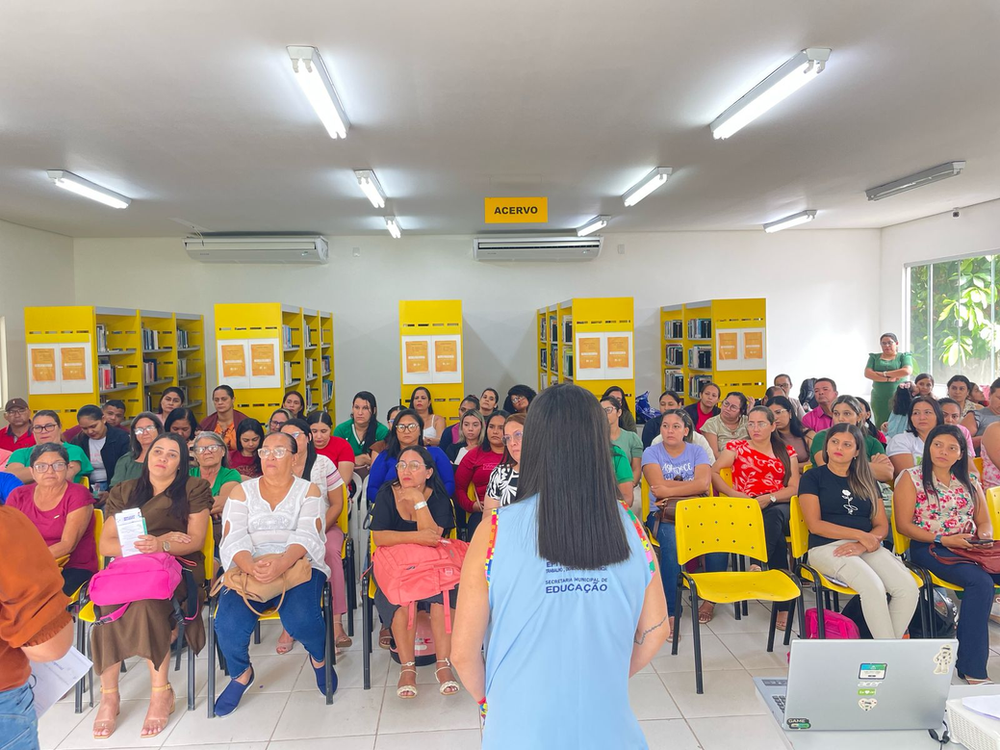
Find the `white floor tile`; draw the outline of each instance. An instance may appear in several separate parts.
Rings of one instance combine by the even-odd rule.
[[[313,691],[317,689],[315,683],[315,675],[311,668],[305,668],[310,659],[301,651],[297,653],[293,652],[283,656],[260,656],[252,657],[252,665],[255,671],[255,680],[250,692],[291,692],[301,672],[307,672],[312,684]],[[229,678],[220,671],[216,675],[217,691],[221,692],[229,682]]]
[[[351,648],[338,657],[336,667],[339,688],[363,688],[363,650]],[[371,683],[373,687],[381,689],[386,683],[386,675],[391,661],[388,652],[376,648],[371,655]],[[303,668],[298,677],[293,688],[297,691],[316,690],[314,674],[311,669]]]
[[[694,670],[693,636],[689,635],[680,639],[677,656],[670,655],[671,644],[666,642],[651,663],[655,671],[660,674],[676,672],[686,672]],[[741,664],[723,644],[718,637],[706,631],[702,631],[701,638],[702,665],[704,671],[715,670],[742,669]]]
[[[333,705],[327,707],[323,696],[317,689],[312,692],[302,691],[290,693],[286,706],[271,736],[272,740],[289,740],[332,737],[375,735],[379,723],[379,713],[381,708],[383,688],[368,691],[347,688],[338,690],[333,699]]]
[[[769,627],[770,610],[757,601],[750,601],[748,605],[748,614],[743,616],[738,621],[735,617],[733,605],[717,605],[713,619],[706,627],[715,634],[732,633],[749,633],[753,632],[766,633]]]
[[[730,750],[737,747],[741,750],[772,750],[783,746],[783,739],[773,717],[769,714],[758,716],[695,718],[689,718],[688,723],[704,750]]]
[[[206,701],[204,697],[200,699],[195,710],[185,713],[167,739],[166,745],[190,747],[216,743],[254,742],[269,738],[277,723],[288,697],[289,693],[255,693],[252,688],[243,698],[237,710],[228,716],[208,719]]]
[[[58,746],[60,750],[80,750],[88,748],[120,748],[141,746],[146,747],[160,747],[186,714],[183,705],[178,706],[177,712],[172,716],[164,732],[153,738],[144,739],[140,737],[142,726],[148,707],[148,699],[139,701],[122,701],[120,714],[117,720],[117,729],[111,737],[103,739],[94,739],[93,734],[93,725],[96,715],[97,707],[86,712],[73,730]]]
[[[787,663],[787,656],[789,649],[776,637],[774,647],[774,651],[769,653],[766,649],[767,639],[766,633],[725,633],[718,636],[723,645],[736,657],[744,668],[779,668]]]
[[[386,689],[378,730],[379,735],[410,733],[416,730],[425,731],[445,731],[463,729],[479,729],[479,709],[469,693],[463,689],[456,695],[442,696],[434,685],[420,685],[416,698],[404,700],[398,697],[391,686]]]
[[[630,703],[633,711],[638,719],[671,719],[682,718],[679,710],[676,706],[658,675],[637,673],[629,681],[628,686]]]
[[[756,697],[754,684],[750,675],[744,669],[725,671],[704,671],[704,693],[699,696],[696,692],[695,676],[693,672],[672,673],[660,675],[672,698],[685,718],[752,715],[763,714],[765,708]]]
[[[650,750],[700,750],[700,745],[686,722],[682,718],[673,720],[662,720],[640,721],[640,725],[647,740]]]
[[[453,730],[445,732],[420,732],[401,734],[384,734],[380,733],[376,741],[375,750],[437,750],[442,747],[451,750],[478,750],[481,746],[481,734],[478,728],[466,730]],[[343,750],[338,743],[338,750]]]
[[[271,741],[268,746],[268,750],[373,750],[376,739],[374,735],[337,738],[335,743],[331,742],[330,738],[323,738],[292,740],[283,740]]]
[[[39,722],[39,743],[41,750],[53,750],[71,733],[87,714],[89,710],[85,693],[84,713],[75,715],[73,702],[66,703],[61,701],[47,711]]]

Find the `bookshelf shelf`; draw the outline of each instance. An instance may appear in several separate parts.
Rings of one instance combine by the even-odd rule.
[[[104,351],[99,351],[96,356],[102,357],[106,357],[125,356],[135,354],[136,350],[134,349],[124,349],[126,350]]]
[[[104,389],[100,389],[99,392],[101,395],[108,394],[119,393],[131,390],[137,388],[137,384],[132,383],[130,384],[123,384],[115,387]]]
[[[202,373],[195,373],[179,377],[178,380],[181,382],[192,380],[196,380],[202,377]]]
[[[169,348],[157,348],[155,349],[144,349],[142,354],[159,354],[172,352],[173,350]]]
[[[168,384],[172,383],[173,379],[171,378],[163,378],[156,380],[144,383],[144,388],[148,388],[160,385]]]
[[[175,350],[179,353],[188,353],[197,352],[201,350],[201,346],[194,346],[190,347],[177,348],[179,349]]]

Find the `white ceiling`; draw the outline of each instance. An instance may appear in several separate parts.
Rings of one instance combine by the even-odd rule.
[[[318,231],[338,235],[385,232],[381,214],[361,195],[351,169],[374,168],[405,233],[447,234],[483,232],[483,196],[547,194],[551,229],[576,227],[596,214],[611,213],[614,232],[750,228],[805,209],[818,209],[814,227],[880,227],[1000,197],[1000,56],[996,55],[1000,6],[995,0],[881,2],[776,0],[694,2],[573,0],[480,2],[201,0],[125,3],[94,0],[5,0],[0,7],[0,219],[79,237],[184,235],[177,217],[213,231]],[[833,47],[831,62],[817,80],[727,141],[714,141],[707,124],[772,69],[807,45]],[[286,44],[319,47],[353,125],[345,141],[331,141],[291,76]],[[940,163],[961,158],[969,162],[962,176],[877,203],[866,202],[865,189]],[[131,207],[119,212],[55,189],[44,174],[48,168],[65,168],[133,198]],[[666,186],[636,207],[625,210],[619,195],[658,164],[676,170]]]

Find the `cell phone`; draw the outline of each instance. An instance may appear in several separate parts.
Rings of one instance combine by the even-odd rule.
[[[975,538],[968,540],[970,544],[975,545],[992,545],[995,540],[991,539],[983,539]]]

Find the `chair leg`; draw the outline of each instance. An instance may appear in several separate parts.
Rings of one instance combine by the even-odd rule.
[[[825,631],[825,608],[821,607],[817,607],[817,620],[818,638],[822,640],[826,638]],[[820,588],[818,582],[814,584],[817,601],[820,599]],[[829,590],[824,590],[823,592],[829,600]]]
[[[89,708],[94,708],[94,670],[92,665],[88,673]],[[84,630],[84,641],[86,648],[85,654],[88,658],[92,658],[92,649],[88,637],[90,628],[85,625]]]
[[[188,652],[188,710],[193,711],[195,707],[195,694],[196,670],[194,650],[189,645]]]
[[[206,605],[209,611],[206,647],[208,651],[207,692],[207,714],[209,719],[214,718],[215,714],[214,707],[216,687],[215,681],[216,665],[216,650],[217,646],[214,629],[213,601],[209,600]]]
[[[368,594],[368,575],[366,574],[361,579],[361,588],[364,599],[362,606],[363,622],[362,633],[363,645],[362,643],[363,659],[363,688],[368,691],[371,687],[371,658],[373,617],[372,616],[370,601]]]
[[[75,686],[74,690],[75,694],[74,699],[74,710],[77,715],[83,712],[83,692],[87,675],[83,675]],[[76,647],[82,654],[85,650],[83,641],[84,637],[84,628],[82,620],[77,617],[76,628]]]
[[[806,637],[805,624],[805,612],[804,591],[800,591],[800,595],[797,601],[797,606],[799,614],[799,637],[801,639]]]
[[[739,564],[739,570],[742,572],[746,572],[746,558],[743,556],[737,556]],[[749,612],[748,605],[748,601],[744,600],[741,604],[742,614],[744,616],[748,616]]]
[[[679,577],[677,588],[675,603],[675,608],[674,625],[672,635],[672,642],[671,655],[678,655],[680,620],[683,610],[682,598],[683,594],[683,589]]]
[[[261,632],[259,620],[255,627],[253,639],[255,645],[259,645],[261,642]]]
[[[789,606],[788,615],[783,643],[785,646],[789,646],[794,623],[796,607],[796,601],[788,602]]]
[[[697,694],[704,694],[702,667],[702,659],[700,639],[700,624],[698,614],[699,602],[696,589],[692,583],[691,594],[691,613],[693,632],[693,643],[695,667],[696,679],[696,690]],[[679,624],[679,620],[675,620]]]
[[[839,593],[834,591],[833,596],[833,610],[839,613],[840,611]]]
[[[332,705],[333,701],[333,665],[336,659],[336,652],[335,639],[333,635],[332,590],[328,582],[323,591],[326,644],[327,657],[324,661],[324,671],[326,690],[326,705]]]
[[[181,655],[185,634],[185,623],[182,618],[178,625],[178,632],[175,644],[176,644],[175,664],[174,671],[179,671],[180,667]]]
[[[775,635],[778,610],[777,606],[779,602],[772,602],[768,635],[767,648],[767,652],[773,652],[773,644]]]

